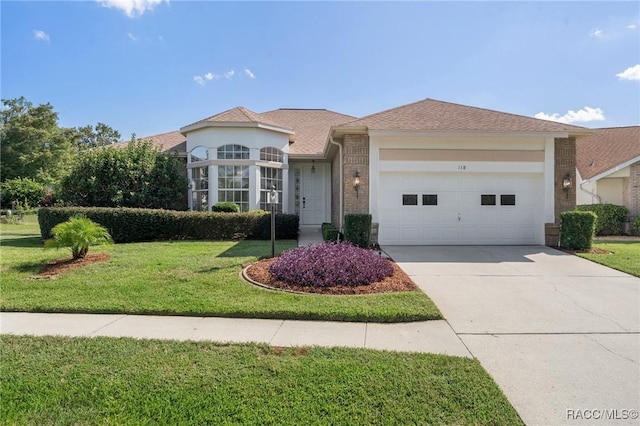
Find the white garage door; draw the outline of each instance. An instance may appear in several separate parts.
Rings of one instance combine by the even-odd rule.
[[[379,182],[380,188],[378,202],[379,243],[390,245],[514,245],[543,244],[543,235],[541,219],[543,209],[542,174],[450,174],[381,172]]]

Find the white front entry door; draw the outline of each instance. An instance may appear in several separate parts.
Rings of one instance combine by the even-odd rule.
[[[325,164],[318,164],[314,166],[304,166],[302,170],[301,216],[301,225],[318,225],[327,221],[328,200],[327,193],[327,175]]]

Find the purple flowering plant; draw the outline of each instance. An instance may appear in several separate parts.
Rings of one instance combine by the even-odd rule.
[[[285,251],[280,256],[270,267],[270,271],[275,279],[295,284],[324,287],[339,285],[355,286],[368,284],[379,281],[393,274],[393,266],[389,260],[381,257],[372,251],[357,247],[347,242],[329,242],[323,244],[301,247]]]

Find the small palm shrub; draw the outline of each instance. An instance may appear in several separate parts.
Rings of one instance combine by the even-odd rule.
[[[101,245],[107,245],[112,243],[112,239],[106,228],[98,224],[83,216],[75,216],[67,221],[57,225],[52,229],[53,239],[45,241],[45,248],[49,248],[53,247],[57,248],[64,247],[71,249],[73,259],[85,258],[90,246]]]
[[[347,242],[339,243],[326,243],[313,246],[300,247],[285,251],[270,267],[270,271],[275,279],[295,284],[323,287],[338,285],[356,286],[370,284],[381,280],[393,274],[393,266],[389,260],[381,257],[374,252],[357,247]]]

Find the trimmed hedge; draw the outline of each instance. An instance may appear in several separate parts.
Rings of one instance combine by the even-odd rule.
[[[370,214],[346,214],[344,218],[344,240],[350,242],[357,246],[364,248],[368,248],[370,244],[372,217]]]
[[[214,204],[212,207],[212,211],[214,212],[235,213],[240,212],[240,208],[238,204],[231,202],[221,202]]]
[[[222,240],[247,239],[270,239],[270,215],[264,212],[254,213],[231,213],[189,212],[165,210],[125,208],[77,207],[62,207],[60,208],[41,208],[38,213],[38,219],[43,240],[51,238],[51,229],[59,223],[67,221],[70,217],[80,214],[106,227],[116,243],[121,243],[168,240]],[[287,214],[276,214],[276,239],[297,239],[299,222],[298,216]]]
[[[638,234],[640,234],[640,215],[636,217],[634,221],[634,226]]]
[[[324,241],[338,241],[338,240],[340,233],[339,231],[333,224],[329,223],[322,223],[321,228],[322,235]]]
[[[597,215],[595,234],[602,235],[621,235],[623,232],[623,224],[626,220],[628,215],[628,209],[623,206],[608,204],[594,204],[590,205],[582,205],[576,206],[576,211],[591,211]]]
[[[591,249],[596,225],[597,215],[590,211],[570,211],[561,213],[561,219],[560,242],[563,247],[574,250]]]

